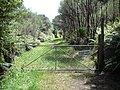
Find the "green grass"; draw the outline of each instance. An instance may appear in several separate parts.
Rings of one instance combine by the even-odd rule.
[[[49,40],[45,42],[41,43],[44,45],[52,43],[57,44],[59,44],[64,43],[65,45],[65,40],[64,40],[60,38],[54,38],[56,39]]]
[[[77,68],[86,67],[80,63],[83,63],[88,66],[92,66],[93,64],[94,63],[87,60],[89,59],[85,59],[85,61],[82,57],[78,56],[78,55],[73,58],[72,59],[72,55],[76,52],[75,51],[73,48],[69,47],[60,47],[54,48],[50,46],[39,46],[27,52],[22,53],[20,56],[15,58],[15,61],[13,66],[9,72],[7,72],[3,79],[1,81],[0,86],[1,84],[1,88],[0,90],[57,90],[56,83],[56,82],[60,76],[53,72],[47,71],[49,72],[41,71],[34,71],[18,70],[15,68],[19,68],[19,69],[24,66],[24,68],[55,68],[56,60],[57,62],[57,68]],[[51,40],[44,43],[43,44],[55,43],[56,44],[66,44],[64,40],[58,39],[53,39],[55,40]],[[27,65],[31,62],[33,63],[29,64],[31,65]],[[35,61],[33,62],[31,61]],[[41,56],[43,57],[40,57]]]

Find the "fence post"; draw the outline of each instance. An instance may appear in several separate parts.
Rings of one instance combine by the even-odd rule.
[[[103,37],[101,33],[98,37],[98,46],[99,44],[97,56],[96,68],[95,73],[98,74],[99,74],[103,71],[105,63],[104,62],[104,40],[103,42],[102,38]]]

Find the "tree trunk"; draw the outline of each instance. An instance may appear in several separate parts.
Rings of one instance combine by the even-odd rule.
[[[120,15],[120,0],[119,1],[119,17]]]
[[[113,0],[113,24],[115,20],[115,0]]]

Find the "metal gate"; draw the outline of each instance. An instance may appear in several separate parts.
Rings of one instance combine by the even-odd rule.
[[[40,44],[41,52],[38,57],[33,60],[31,60],[27,63],[24,64],[21,68],[25,70],[48,70],[65,71],[81,71],[90,70],[94,70],[95,66],[96,56],[97,47],[99,46],[95,45],[54,45],[50,44],[52,45],[41,45]]]

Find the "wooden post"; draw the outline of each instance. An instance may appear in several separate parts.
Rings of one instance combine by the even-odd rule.
[[[98,37],[98,43],[99,47],[98,48],[98,59],[96,63],[96,68],[95,73],[100,74],[103,70],[105,65],[104,58],[104,18],[102,18],[101,23],[101,33]]]
[[[96,68],[95,72],[96,74],[100,74],[102,72],[104,65],[104,56],[103,52],[104,54],[103,49],[102,37],[101,33],[98,37],[98,46],[99,44],[97,56]]]

